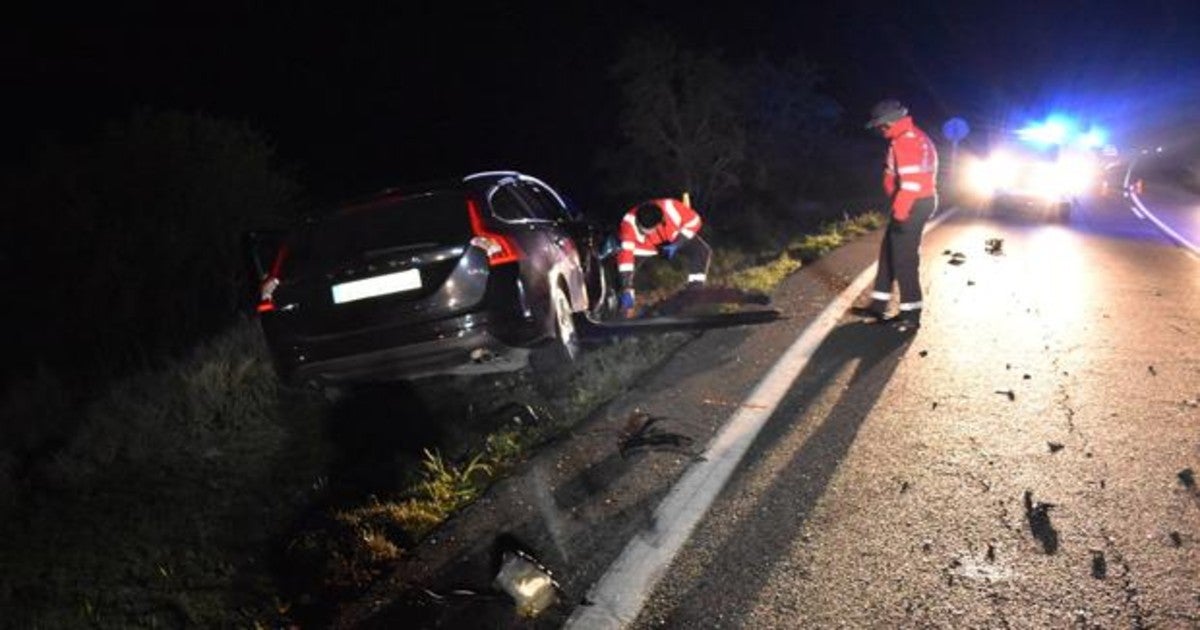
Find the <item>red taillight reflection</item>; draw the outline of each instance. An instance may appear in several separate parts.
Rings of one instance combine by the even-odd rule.
[[[273,299],[274,293],[280,283],[280,276],[283,263],[287,255],[288,251],[286,246],[282,246],[277,254],[272,266],[271,270],[260,285],[260,299],[257,305],[256,310],[259,314],[274,311],[275,305]]]
[[[471,244],[484,250],[488,254],[489,267],[518,261],[520,256],[515,244],[507,237],[487,230],[483,224],[482,217],[474,200],[468,199],[467,204],[472,231],[476,236],[471,240]]]

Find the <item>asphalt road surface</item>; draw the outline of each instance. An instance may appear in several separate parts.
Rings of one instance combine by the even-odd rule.
[[[852,242],[788,278],[773,297],[786,319],[768,325],[704,332],[581,425],[546,447],[416,548],[364,598],[344,608],[334,627],[555,628],[582,618],[574,627],[777,628],[876,627],[1200,627],[1200,260],[1130,210],[1129,199],[1086,200],[1065,226],[1026,216],[961,211],[925,236],[922,271],[927,306],[923,327],[911,336],[837,315],[775,407],[732,476],[669,565],[651,565],[643,580],[609,580],[615,566],[641,543],[651,558],[671,534],[669,500],[690,474],[715,462],[706,455],[735,417],[758,410],[759,385],[820,320],[877,252],[879,233]],[[457,591],[486,592],[495,573],[494,542],[500,534],[518,539],[553,570],[561,588],[559,603],[534,622],[518,619],[507,597],[450,596]],[[659,418],[642,446],[630,446],[639,415]],[[618,611],[608,604],[622,599],[646,605]],[[608,581],[625,590],[614,596],[599,587]],[[999,251],[985,251],[988,239],[1002,239]]]
[[[771,420],[729,484],[649,598],[635,627],[1200,627],[1200,436],[1200,262],[1132,213],[1124,199],[1086,200],[1066,227],[1029,218],[964,212],[925,236],[923,277],[927,290],[924,326],[910,339],[881,330],[850,333],[865,326],[848,320],[831,334]],[[1001,251],[989,255],[983,246],[988,238],[1003,239]],[[946,252],[966,255],[957,266]]]
[[[1200,258],[1200,197],[1172,181],[1160,180],[1152,180],[1145,183],[1143,191],[1139,196],[1144,208],[1153,213],[1153,218],[1137,213],[1142,220],[1159,220],[1174,233],[1175,238],[1182,241],[1183,246],[1196,253]]]

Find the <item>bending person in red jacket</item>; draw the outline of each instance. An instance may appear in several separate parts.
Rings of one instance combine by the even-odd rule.
[[[617,254],[618,271],[620,283],[619,305],[624,315],[631,316],[636,303],[633,279],[636,269],[636,258],[660,255],[670,259],[677,255],[683,256],[688,274],[686,283],[689,287],[703,285],[706,281],[712,250],[698,234],[702,224],[700,216],[693,208],[679,200],[663,198],[642,202],[627,212],[621,221],[618,232],[621,248]]]
[[[882,242],[870,307],[854,309],[855,313],[895,325],[902,330],[912,330],[919,327],[924,302],[919,279],[919,248],[925,223],[937,209],[936,181],[938,164],[936,148],[928,136],[915,125],[906,108],[896,100],[885,100],[874,106],[867,128],[876,130],[889,141],[883,173],[883,188],[890,201],[890,219]],[[892,293],[893,282],[899,286],[899,314],[891,319],[885,315]]]

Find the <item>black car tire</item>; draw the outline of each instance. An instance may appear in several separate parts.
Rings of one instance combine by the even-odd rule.
[[[534,370],[541,372],[549,372],[571,364],[578,357],[580,350],[574,322],[574,315],[566,289],[560,285],[555,285],[550,295],[550,316],[553,322],[554,338],[534,350],[529,357]]]
[[[616,281],[613,273],[598,260],[595,272],[598,279],[593,283],[598,285],[598,291],[595,296],[589,295],[593,302],[589,307],[589,314],[595,321],[603,321],[610,318],[618,312],[618,300],[616,288]],[[589,292],[592,291],[592,283],[589,283]]]

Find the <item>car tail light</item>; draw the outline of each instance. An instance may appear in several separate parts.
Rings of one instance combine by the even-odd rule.
[[[270,312],[275,310],[274,293],[281,281],[280,279],[281,269],[288,252],[286,246],[282,246],[277,254],[270,271],[260,285],[260,298],[256,308],[257,313],[263,313]]]
[[[475,236],[471,239],[470,244],[480,248],[487,254],[489,266],[493,267],[504,264],[518,261],[520,256],[515,244],[506,236],[489,231],[484,227],[482,218],[479,209],[474,200],[468,199],[467,204],[472,231]]]

